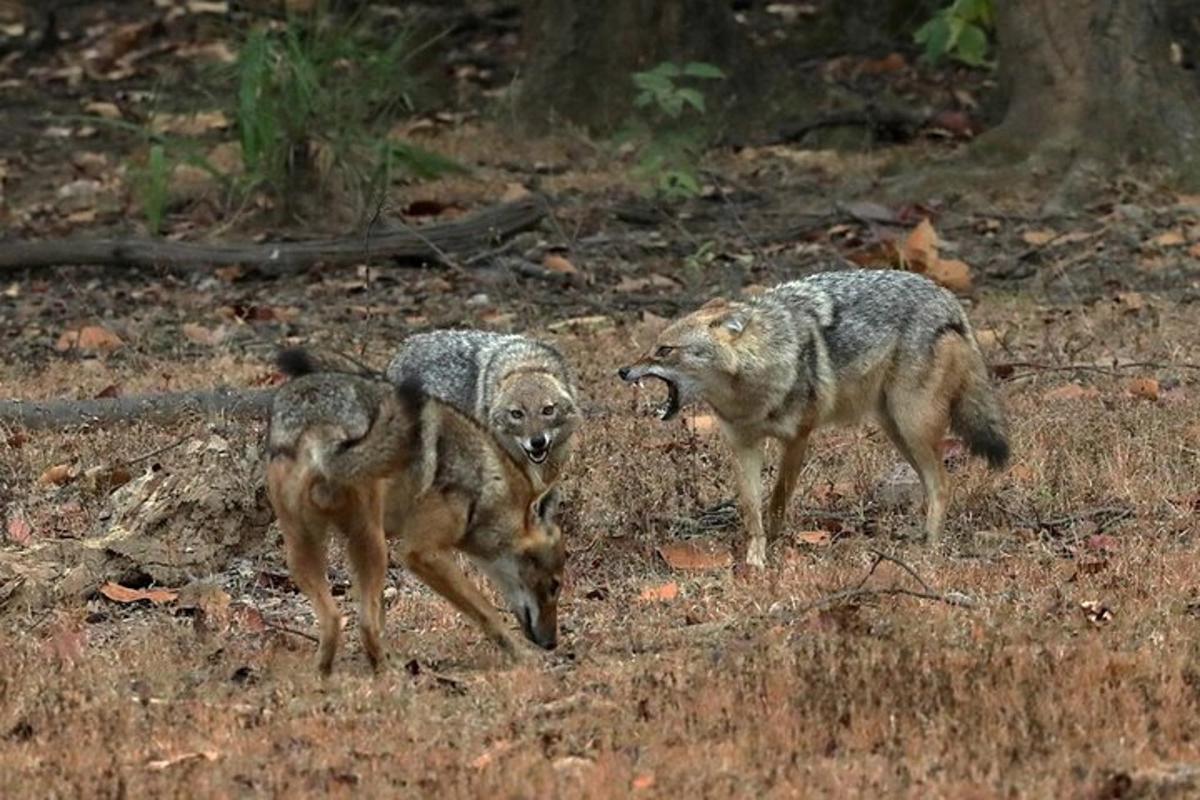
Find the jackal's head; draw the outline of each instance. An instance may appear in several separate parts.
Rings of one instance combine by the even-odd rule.
[[[666,383],[668,396],[658,409],[658,417],[665,421],[674,417],[682,407],[704,397],[707,389],[717,381],[723,380],[733,369],[737,341],[748,322],[749,312],[747,305],[716,299],[665,328],[644,355],[632,364],[618,369],[620,379],[639,384],[646,377],[656,378]]]
[[[557,646],[557,609],[566,557],[561,531],[554,519],[558,503],[557,487],[552,487],[536,497],[525,511],[523,524],[513,540],[511,548],[494,558],[480,561],[480,565],[501,591],[527,639],[543,649],[552,650]]]
[[[522,452],[533,464],[541,464],[546,461],[553,446],[567,440],[578,425],[579,414],[570,392],[555,376],[539,371],[517,371],[503,380],[492,403],[490,422],[493,431],[507,444],[512,441],[517,452]]]

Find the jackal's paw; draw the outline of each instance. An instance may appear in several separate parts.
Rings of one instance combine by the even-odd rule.
[[[747,551],[746,558],[746,562],[748,566],[758,568],[764,568],[766,565],[766,542],[765,538],[755,538],[750,541]]]

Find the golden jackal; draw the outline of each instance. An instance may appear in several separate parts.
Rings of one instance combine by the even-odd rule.
[[[963,438],[971,450],[999,468],[1009,453],[1003,417],[972,331],[961,305],[950,293],[916,274],[892,271],[840,271],[820,274],[781,285],[746,303],[717,299],[666,327],[645,355],[618,373],[627,382],[654,376],[667,384],[668,396],[659,417],[669,420],[686,402],[703,401],[711,405],[736,456],[740,505],[749,535],[746,563],[763,567],[767,536],[777,534],[801,469],[810,433],[821,427],[873,414],[901,453],[918,472],[927,496],[926,533],[932,542],[939,536],[949,492],[939,446],[947,425]],[[779,475],[770,498],[765,531],[761,507],[762,442],[768,437],[782,440],[783,452]]]
[[[548,650],[557,643],[557,605],[565,557],[561,534],[554,520],[556,490],[539,491],[519,465],[479,423],[425,394],[412,380],[399,386],[360,375],[318,372],[320,363],[301,350],[287,350],[279,355],[279,367],[294,379],[280,388],[273,401],[269,435],[268,492],[283,531],[289,568],[295,582],[314,604],[320,627],[317,667],[322,674],[330,673],[338,645],[339,619],[326,574],[328,534],[332,528],[344,536],[359,598],[361,633],[367,657],[375,669],[382,665],[383,592],[388,556],[385,536],[397,539],[405,567],[480,626],[486,635],[513,657],[521,645],[504,626],[495,609],[460,570],[452,551],[465,552],[499,588],[529,640]]]

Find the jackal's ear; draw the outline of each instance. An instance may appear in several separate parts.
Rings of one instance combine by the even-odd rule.
[[[728,312],[720,315],[710,322],[710,327],[724,330],[736,336],[742,333],[748,324],[750,317],[750,310],[742,307],[731,306]]]
[[[556,483],[538,496],[530,505],[529,512],[531,519],[547,524],[553,521],[558,509],[560,498]]]

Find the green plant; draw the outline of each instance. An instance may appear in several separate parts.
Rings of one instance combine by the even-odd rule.
[[[688,82],[720,80],[726,76],[717,66],[694,61],[683,65],[664,61],[649,71],[633,73],[632,80],[638,91],[633,103],[639,113],[622,134],[622,138],[635,141],[639,159],[634,169],[634,176],[645,182],[652,191],[669,200],[682,199],[700,194],[700,186],[695,167],[708,138],[708,131],[703,122],[707,109],[704,93]]]
[[[976,67],[991,67],[992,63],[987,60],[989,46],[988,33],[994,26],[994,15],[993,0],[954,0],[951,4],[939,11],[918,30],[914,37],[916,42],[924,47],[924,57],[929,61],[935,63],[948,56],[968,65]]]
[[[295,17],[282,29],[258,29],[248,34],[237,59],[237,88],[234,113],[245,169],[245,181],[250,187],[264,186],[281,198],[287,211],[313,187],[324,194],[337,188],[353,190],[363,202],[378,193],[400,171],[422,179],[465,169],[452,160],[390,138],[388,130],[397,117],[414,109],[413,96],[417,86],[410,61],[421,49],[404,33],[382,40],[355,19],[312,24]]]
[[[169,182],[171,170],[164,144],[152,144],[148,152],[146,163],[131,170],[133,188],[147,221],[151,234],[157,234],[161,231],[167,208],[169,196]]]

